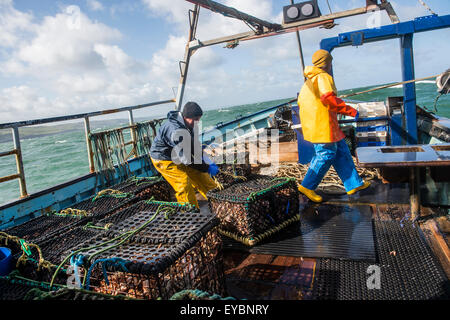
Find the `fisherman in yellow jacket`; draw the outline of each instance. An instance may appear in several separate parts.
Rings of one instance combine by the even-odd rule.
[[[337,113],[358,118],[358,112],[336,96],[337,92],[331,72],[332,68],[332,56],[327,50],[320,50],[314,53],[312,61],[314,66],[305,67],[304,74],[306,79],[298,98],[298,103],[303,134],[305,140],[314,144],[315,154],[306,175],[299,187],[299,191],[315,202],[322,202],[322,197],[316,194],[315,190],[332,165],[343,182],[348,195],[371,186],[369,182],[364,182],[358,174],[348,147],[344,140],[345,136],[338,126]]]

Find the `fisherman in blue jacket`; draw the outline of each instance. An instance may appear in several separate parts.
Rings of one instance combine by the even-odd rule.
[[[185,105],[182,113],[178,111],[172,111],[168,113],[167,120],[160,128],[151,146],[150,155],[152,162],[155,167],[174,189],[176,197],[178,202],[183,203],[188,202],[198,208],[199,206],[195,194],[196,190],[206,198],[206,193],[217,186],[211,177],[215,176],[219,170],[217,166],[203,153],[201,144],[198,138],[198,122],[203,114],[202,110],[198,104],[194,102],[188,102]]]

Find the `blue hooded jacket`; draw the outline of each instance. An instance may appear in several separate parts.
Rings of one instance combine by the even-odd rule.
[[[196,147],[201,149],[200,141],[194,137],[194,133],[192,129],[186,126],[182,114],[177,111],[170,111],[167,115],[167,119],[159,129],[150,149],[150,158],[157,160],[167,160],[181,163],[203,172],[208,172],[209,165],[204,162],[202,155],[202,151],[200,151],[201,163],[195,163],[194,162],[194,154]],[[190,154],[184,154],[182,146],[183,137],[190,138]],[[196,161],[200,162],[200,158]]]

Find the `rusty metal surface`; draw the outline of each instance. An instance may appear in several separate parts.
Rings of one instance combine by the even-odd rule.
[[[362,167],[393,167],[398,166],[402,167],[421,166],[446,166],[450,165],[450,144],[446,143],[447,144],[431,145],[392,146],[386,147],[367,147],[357,148],[356,153],[358,164]]]

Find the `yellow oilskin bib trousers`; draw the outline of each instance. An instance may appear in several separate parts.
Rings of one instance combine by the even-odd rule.
[[[177,201],[181,203],[188,202],[198,208],[200,207],[196,198],[196,191],[198,191],[207,200],[206,193],[210,190],[216,188],[216,184],[209,174],[204,172],[199,171],[182,164],[176,164],[172,161],[168,160],[161,160],[151,159],[153,164],[157,170],[175,190]]]

